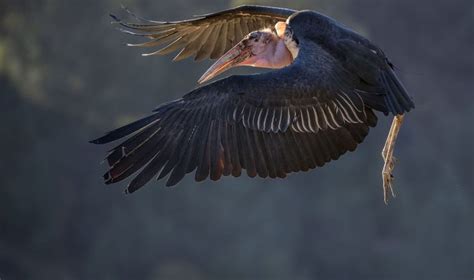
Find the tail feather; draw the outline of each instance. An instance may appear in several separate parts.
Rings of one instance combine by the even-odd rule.
[[[412,100],[409,96],[406,90],[398,79],[395,73],[392,69],[389,69],[381,74],[381,81],[386,91],[385,100],[387,106],[390,112],[394,114],[402,114],[409,111],[414,108],[414,104]]]

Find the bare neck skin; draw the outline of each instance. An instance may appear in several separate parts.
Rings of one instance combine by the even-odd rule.
[[[288,40],[285,35],[286,23],[280,22],[275,25],[277,34],[268,29],[252,32],[215,62],[203,75],[198,82],[202,83],[207,81],[231,68],[239,66],[246,66],[276,69],[282,68],[291,64],[295,56],[288,48]]]
[[[246,60],[239,64],[239,66],[247,66],[276,69],[285,67],[291,63],[293,59],[291,54],[287,48],[283,39],[279,38],[275,34],[271,33],[272,38],[263,46],[261,52],[257,54],[252,56]]]

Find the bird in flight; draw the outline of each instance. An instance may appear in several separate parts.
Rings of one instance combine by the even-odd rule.
[[[166,186],[174,186],[188,173],[195,171],[195,181],[218,180],[223,176],[240,176],[244,169],[249,177],[285,178],[289,173],[313,169],[338,158],[348,151],[354,151],[377,122],[376,111],[395,116],[382,153],[384,164],[382,174],[385,203],[393,192],[392,183],[394,163],[393,153],[395,141],[405,113],[414,108],[414,103],[395,73],[393,65],[381,50],[367,39],[325,15],[309,10],[299,11],[283,8],[260,6],[242,6],[181,21],[168,22],[147,20],[135,16],[137,22],[129,23],[112,16],[123,32],[148,39],[142,43],[128,45],[139,47],[162,47],[145,55],[163,55],[179,51],[174,61],[193,56],[197,61],[209,58],[217,60],[199,80],[199,84],[205,82],[233,67],[248,66],[274,69],[269,72],[251,75],[234,75],[196,88],[179,99],[158,106],[151,115],[109,132],[91,143],[104,144],[123,138],[127,138],[111,150],[106,157],[109,168],[104,176],[105,184],[115,183],[134,175],[126,189],[127,194],[136,191],[156,176],[158,180],[168,176]]]

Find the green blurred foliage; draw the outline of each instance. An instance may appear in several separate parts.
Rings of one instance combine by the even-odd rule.
[[[0,100],[2,107],[0,150],[0,279],[11,279],[471,279],[474,275],[474,191],[473,130],[474,112],[472,94],[474,71],[473,41],[474,5],[471,0],[435,1],[318,0],[314,1],[212,1],[175,0],[171,2],[140,0],[62,1],[58,0],[12,1],[0,1]],[[118,32],[110,25],[109,12],[125,15],[119,5],[124,4],[143,17],[164,20],[180,19],[232,7],[244,3],[284,6],[299,9],[314,9],[327,14],[365,35],[385,50],[397,66],[401,76],[416,101],[417,108],[407,116],[395,153],[399,159],[395,174],[398,197],[387,207],[382,202],[380,152],[391,120],[380,115],[380,123],[357,150],[318,170],[292,175],[284,180],[226,178],[218,182],[194,183],[190,175],[177,188],[167,189],[155,181],[134,195],[124,196],[121,191],[125,184],[103,187],[100,176],[105,167],[98,164],[107,148],[87,144],[88,140],[112,128],[144,115],[158,104],[181,96],[196,86],[196,80],[211,62],[197,64],[189,60],[173,64],[168,57],[140,57],[142,50],[124,47],[124,43],[136,40]]]

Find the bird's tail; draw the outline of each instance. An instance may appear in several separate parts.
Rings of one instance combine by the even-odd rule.
[[[402,114],[409,111],[415,107],[414,103],[408,94],[407,91],[399,80],[392,68],[389,68],[380,75],[380,81],[384,88],[386,93],[384,99],[389,112],[395,115]]]

